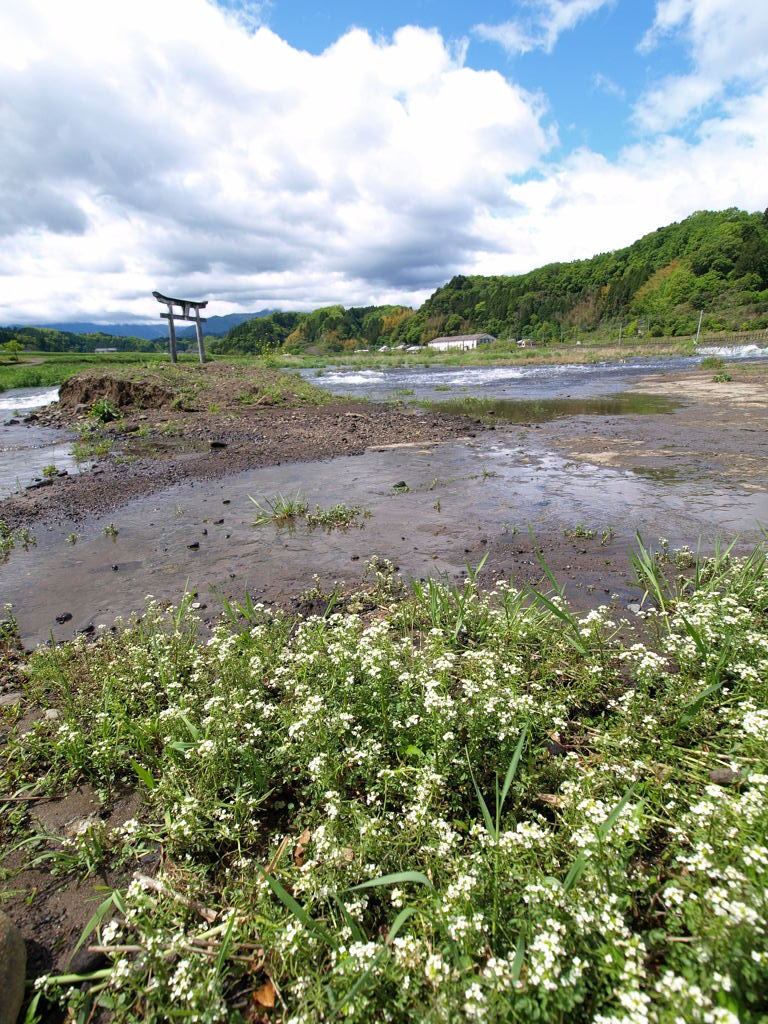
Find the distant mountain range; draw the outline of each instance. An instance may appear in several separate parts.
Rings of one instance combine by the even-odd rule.
[[[100,334],[118,337],[132,337],[150,340],[167,337],[167,326],[160,320],[156,323],[128,323],[58,322],[30,325],[62,331],[74,334]],[[250,320],[271,315],[275,310],[265,309],[258,312],[209,317],[204,327],[204,335],[222,337],[232,328]],[[191,325],[177,328],[176,333],[178,338],[194,338],[195,328]]]

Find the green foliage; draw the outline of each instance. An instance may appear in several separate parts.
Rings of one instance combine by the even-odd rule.
[[[95,401],[91,407],[88,415],[93,419],[101,423],[105,423],[113,421],[118,418],[117,409],[111,401],[105,398],[102,398]]]
[[[685,581],[664,579],[675,555],[658,556],[639,544],[638,577],[657,600],[638,628],[614,622],[606,608],[578,614],[558,595],[522,594],[503,582],[484,596],[472,571],[462,587],[426,583],[369,617],[343,612],[295,620],[249,599],[203,640],[188,595],[177,610],[152,604],[122,632],[38,649],[26,673],[25,700],[60,710],[60,717],[6,730],[0,789],[23,806],[24,793],[64,796],[73,785],[88,783],[107,801],[134,786],[143,798],[134,818],[110,827],[107,813],[89,818],[75,836],[35,832],[31,818],[11,824],[33,863],[98,884],[108,871],[121,887],[101,894],[81,941],[105,947],[110,963],[86,978],[74,975],[41,980],[37,993],[59,999],[73,1021],[108,1015],[117,1024],[196,1017],[206,1021],[289,1020],[443,1024],[447,1021],[545,1022],[686,1021],[757,1024],[764,1020],[768,970],[765,912],[768,816],[768,576],[763,548],[744,559],[723,548],[710,558],[691,557]]]
[[[26,551],[32,546],[36,546],[36,539],[28,527],[12,528],[2,519],[0,519],[0,564],[7,561],[11,553],[17,546],[22,548]]]
[[[516,277],[457,276],[429,298],[414,317],[431,337],[438,334],[488,331],[497,336],[532,337],[541,341],[567,339],[570,330],[590,330],[612,322],[627,321],[624,338],[652,333],[658,336],[694,333],[700,308],[705,309],[704,330],[741,330],[745,323],[759,327],[768,309],[768,300],[759,293],[768,287],[768,231],[763,216],[731,209],[720,212],[702,212],[648,234],[627,248],[566,264],[552,264]]]
[[[108,348],[115,349],[119,352],[137,352],[148,353],[164,351],[166,346],[164,339],[148,340],[135,337],[114,336],[101,333],[78,334],[53,328],[27,327],[0,327],[0,350],[9,343],[18,346],[17,351],[94,353],[96,348]],[[159,326],[157,334],[162,334]]]

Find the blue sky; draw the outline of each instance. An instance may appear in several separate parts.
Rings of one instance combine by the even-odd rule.
[[[627,244],[644,233],[703,208],[768,207],[768,6],[749,0],[486,0],[472,4],[423,0],[360,3],[307,0],[133,0],[130,6],[89,0],[26,0],[23,4],[0,4],[0,235],[0,323],[69,319],[146,320],[155,317],[151,290],[209,298],[211,313],[389,302],[417,304],[455,273],[514,274],[548,262],[585,257]]]
[[[471,30],[480,23],[501,24],[517,14],[523,20],[535,12],[505,0],[474,4],[418,0],[412,2],[342,3],[325,4],[300,0],[277,0],[264,13],[268,25],[294,45],[318,54],[352,27],[362,27],[376,36],[389,36],[401,25],[412,24],[438,29],[445,38],[467,46],[466,62],[473,68],[495,70],[533,92],[541,92],[548,102],[552,120],[557,124],[562,143],[552,156],[578,145],[588,145],[612,156],[637,133],[629,122],[632,102],[654,81],[686,65],[685,50],[674,38],[651,54],[642,56],[635,49],[654,19],[654,3],[647,0],[608,4],[580,22],[575,30],[561,34],[552,53],[536,49],[523,54],[509,54],[497,43],[481,38]],[[595,79],[602,74],[606,82]]]

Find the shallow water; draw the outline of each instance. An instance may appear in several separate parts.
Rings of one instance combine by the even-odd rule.
[[[517,424],[550,422],[557,419],[573,416],[590,415],[606,416],[659,414],[672,412],[680,404],[664,396],[644,393],[626,392],[604,396],[573,398],[511,399],[479,398],[472,396],[444,400],[434,404],[446,412],[478,417],[487,421],[503,421]]]
[[[486,571],[492,573],[498,549],[506,547],[512,558],[517,535],[530,523],[539,534],[559,535],[581,523],[598,530],[614,529],[613,551],[597,547],[598,554],[620,554],[621,564],[637,529],[653,542],[661,533],[674,544],[756,530],[757,520],[768,521],[768,496],[688,481],[670,484],[626,471],[575,463],[541,450],[532,450],[500,438],[378,451],[324,462],[287,464],[255,470],[214,482],[188,482],[130,503],[118,512],[81,526],[68,524],[37,534],[38,546],[27,552],[15,551],[0,572],[0,600],[12,600],[26,644],[64,637],[93,623],[111,624],[115,616],[142,608],[146,594],[177,601],[186,588],[195,589],[212,610],[219,605],[212,588],[240,598],[247,587],[257,599],[273,600],[303,592],[316,572],[324,582],[359,580],[366,559],[373,553],[391,558],[406,575],[423,576],[443,571],[455,577],[465,575],[464,560],[496,545]],[[332,532],[253,527],[255,509],[248,496],[262,499],[301,490],[311,505],[360,504],[374,513],[363,528]],[[102,532],[113,521],[119,532],[113,540]],[[56,625],[55,616],[66,612],[73,616],[65,625]],[[405,494],[392,490],[402,480],[409,486]],[[65,541],[72,530],[79,535],[74,547]]]
[[[45,466],[55,465],[58,470],[77,471],[78,465],[71,453],[71,440],[63,438],[60,431],[42,427],[35,424],[9,424],[10,419],[19,419],[56,401],[58,397],[58,387],[14,388],[0,393],[0,497],[4,497],[40,477]]]
[[[372,400],[390,398],[443,400],[470,395],[482,398],[501,398],[526,400],[564,398],[585,398],[620,392],[631,386],[637,379],[650,373],[678,372],[695,368],[706,355],[718,355],[728,360],[768,358],[768,349],[752,345],[730,348],[702,347],[698,356],[651,359],[636,359],[625,363],[571,364],[536,366],[459,366],[395,367],[382,370],[368,369],[331,369],[320,373],[316,370],[302,370],[301,375],[320,387],[336,393],[366,397]]]
[[[58,399],[59,387],[33,387],[31,388],[16,388],[0,392],[0,421],[8,416],[12,416],[16,413],[25,414],[51,404]]]

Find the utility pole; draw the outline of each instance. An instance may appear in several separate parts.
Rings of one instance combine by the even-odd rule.
[[[695,345],[698,345],[701,328],[703,315],[703,308],[700,313],[698,324],[695,341]]]

